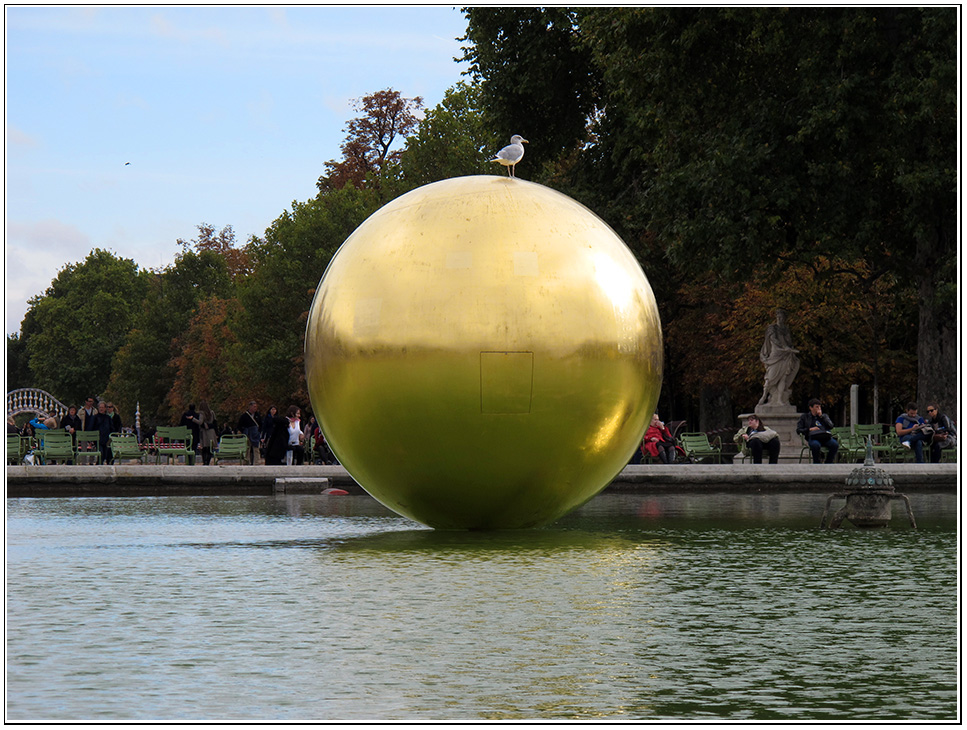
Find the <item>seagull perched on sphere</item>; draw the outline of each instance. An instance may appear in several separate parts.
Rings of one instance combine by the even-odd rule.
[[[524,154],[524,149],[523,144],[529,141],[516,134],[511,137],[511,144],[501,149],[491,161],[499,163],[507,167],[508,177],[515,177],[515,166],[522,158]]]

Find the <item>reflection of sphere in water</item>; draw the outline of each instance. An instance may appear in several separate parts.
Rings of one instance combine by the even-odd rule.
[[[574,200],[538,184],[496,176],[474,176],[447,180],[419,188],[389,203],[366,220],[338,250],[319,285],[310,310],[306,336],[306,374],[314,411],[335,454],[357,482],[379,501],[400,514],[437,528],[516,528],[548,523],[591,498],[612,480],[633,454],[654,410],[661,383],[662,348],[659,316],[651,288],[630,251],[604,222]]]

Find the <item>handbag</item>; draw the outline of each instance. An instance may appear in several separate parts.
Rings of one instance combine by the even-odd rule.
[[[932,441],[935,443],[940,443],[946,441],[949,435],[945,432],[934,432],[932,435]]]

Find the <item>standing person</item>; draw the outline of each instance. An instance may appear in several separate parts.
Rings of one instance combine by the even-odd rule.
[[[258,412],[258,407],[255,400],[249,402],[247,410],[241,414],[237,426],[239,432],[246,435],[249,441],[249,453],[250,465],[254,465],[256,462],[260,438],[261,424],[261,418]]]
[[[197,454],[199,447],[199,426],[196,420],[198,415],[194,404],[189,404],[186,411],[182,416],[179,425],[188,428],[191,435],[192,450]]]
[[[113,427],[114,423],[113,418],[108,415],[107,410],[107,404],[103,401],[99,401],[97,405],[97,411],[89,423],[85,424],[85,430],[97,431],[99,434],[98,444],[101,455],[101,464],[109,464],[113,463],[113,456],[110,447],[110,434],[114,431]]]
[[[289,420],[285,417],[278,415],[276,407],[272,406],[263,421],[263,428],[267,428],[267,435],[265,445],[265,465],[281,465],[285,463],[289,438]]]
[[[933,428],[933,432],[930,449],[931,463],[940,463],[943,448],[953,448],[956,444],[956,428],[947,415],[942,413],[936,403],[930,403],[927,407],[927,416],[926,423]]]
[[[83,427],[79,430],[96,430],[93,426],[94,417],[98,411],[93,397],[86,398],[84,406],[79,415]]]
[[[768,450],[770,464],[777,464],[781,445],[778,433],[764,425],[757,415],[748,416],[747,425],[736,433],[734,440],[743,454],[750,455],[754,464],[761,464],[764,450]]]
[[[68,407],[68,413],[62,418],[61,427],[73,437],[77,431],[84,430],[82,422],[79,416],[75,404]]]
[[[918,415],[918,407],[916,403],[909,402],[904,413],[897,417],[895,424],[895,431],[899,439],[901,446],[914,451],[916,463],[924,463],[923,446],[926,436],[923,431],[924,419]]]
[[[303,445],[305,437],[301,425],[301,411],[297,406],[291,405],[288,410],[287,417],[288,424],[287,427],[288,438],[287,447],[287,452],[291,452],[292,456],[286,455],[286,463],[289,464],[293,462],[298,465],[302,465],[304,460],[304,447]]]
[[[834,463],[839,446],[838,442],[832,435],[833,424],[829,416],[823,413],[821,402],[814,398],[808,402],[809,411],[801,416],[797,425],[797,432],[806,438],[812,454],[813,464],[821,464],[822,449],[827,448],[826,464]]]
[[[122,421],[112,402],[106,402],[106,412],[112,423],[112,433],[120,433],[122,430]]]
[[[199,444],[204,465],[209,465],[212,457],[212,450],[216,443],[217,439],[216,431],[217,427],[216,419],[206,400],[201,400],[198,405],[198,411],[195,417],[192,419],[198,428],[199,436]]]
[[[269,463],[267,454],[269,442],[278,417],[278,408],[273,404],[268,410],[266,415],[262,420],[262,424],[260,430],[260,449],[267,465]]]

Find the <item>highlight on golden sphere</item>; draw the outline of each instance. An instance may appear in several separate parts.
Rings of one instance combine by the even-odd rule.
[[[622,470],[637,447],[657,404],[662,374],[662,340],[658,311],[650,285],[631,252],[608,225],[578,202],[549,188],[519,179],[488,175],[455,178],[427,185],[393,200],[364,221],[337,251],[319,284],[309,314],[306,335],[306,375],[314,413],[338,461],[367,492],[390,509],[432,527],[446,529],[526,528],[551,522],[592,498]]]

